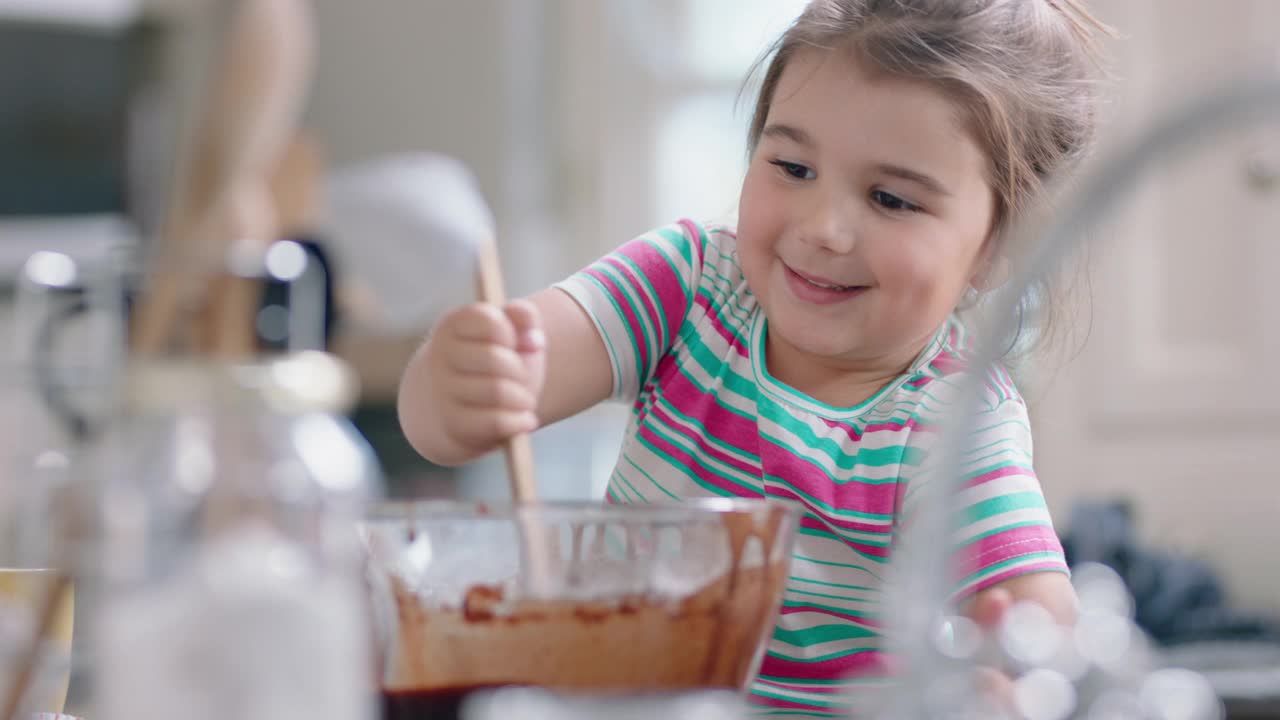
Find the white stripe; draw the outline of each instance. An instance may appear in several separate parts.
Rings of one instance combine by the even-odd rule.
[[[811,660],[828,655],[861,650],[873,650],[878,649],[881,643],[877,635],[866,638],[838,640],[804,646],[798,646],[775,639],[770,642],[770,650],[775,653],[791,660]]]
[[[1010,525],[1028,523],[1042,523],[1049,527],[1051,519],[1046,509],[1042,508],[1031,508],[1007,511],[979,521],[960,529],[954,537],[956,543],[964,543],[975,537]]]
[[[1018,474],[1004,476],[984,482],[979,485],[964,489],[956,494],[956,506],[961,507],[970,507],[984,501],[1006,495],[1040,491],[1040,486],[1037,480],[1025,470],[1018,468]]]

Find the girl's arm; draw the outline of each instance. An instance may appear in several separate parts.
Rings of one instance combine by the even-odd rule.
[[[538,398],[537,411],[540,426],[548,425],[586,410],[611,396],[614,381],[612,367],[602,338],[586,311],[564,291],[550,287],[527,298],[541,315],[547,339],[545,381]]]

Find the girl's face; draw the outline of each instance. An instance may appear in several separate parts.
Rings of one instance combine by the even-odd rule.
[[[986,156],[962,125],[957,107],[941,93],[922,84],[866,73],[847,55],[831,51],[805,50],[792,57],[781,76],[742,189],[738,231],[739,259],[749,284],[769,320],[769,350],[851,369],[899,372],[918,354],[951,312],[982,267],[996,204],[986,179]]]

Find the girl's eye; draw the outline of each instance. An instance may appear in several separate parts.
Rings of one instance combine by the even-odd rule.
[[[891,193],[881,190],[874,190],[871,194],[873,201],[885,208],[892,211],[917,212],[921,210],[920,207]]]
[[[775,160],[770,163],[779,168],[786,174],[794,179],[807,180],[815,179],[816,175],[811,169],[804,165],[796,163],[780,160]]]

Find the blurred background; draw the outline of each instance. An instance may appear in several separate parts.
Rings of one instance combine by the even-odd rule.
[[[731,220],[745,160],[745,132],[753,96],[742,84],[755,58],[804,5],[794,0],[315,0],[319,62],[303,124],[318,138],[325,162],[325,186],[314,237],[333,257],[337,323],[331,347],[358,368],[364,392],[352,419],[379,455],[390,495],[490,497],[506,493],[496,457],[457,470],[433,467],[408,448],[395,421],[394,394],[400,371],[441,308],[470,298],[469,249],[432,235],[430,221],[415,214],[420,169],[442,154],[466,163],[494,211],[511,295],[538,290],[641,232],[683,216]],[[1208,139],[1199,150],[1147,178],[1118,217],[1105,219],[1071,286],[1073,336],[1033,363],[1026,389],[1036,427],[1037,468],[1070,553],[1120,567],[1140,600],[1139,620],[1167,642],[1275,640],[1280,608],[1280,491],[1280,389],[1267,370],[1280,347],[1280,332],[1269,311],[1279,309],[1280,125],[1272,122]],[[125,241],[144,249],[165,203],[173,157],[215,34],[216,3],[174,0],[0,0],[0,272],[9,281],[33,250],[55,248],[76,255]],[[1275,68],[1280,59],[1280,3],[1273,0],[1091,0],[1089,8],[1124,35],[1105,44],[1115,77],[1103,113],[1104,147],[1143,129],[1168,108],[1251,67]],[[535,451],[544,495],[595,498],[610,474],[627,408],[607,405],[536,434]],[[1280,692],[1280,658],[1251,655],[1254,667]]]

